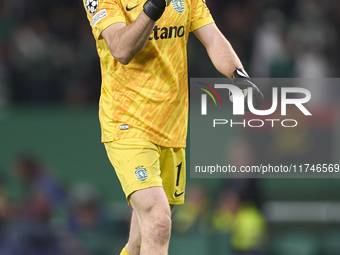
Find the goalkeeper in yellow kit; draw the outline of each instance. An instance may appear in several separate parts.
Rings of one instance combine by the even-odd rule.
[[[128,244],[122,250],[121,255],[167,255],[171,229],[171,211],[174,205],[184,203],[185,181],[185,154],[188,114],[187,44],[189,32],[193,32],[205,46],[212,61],[216,68],[241,88],[253,87],[255,102],[262,102],[263,96],[256,86],[249,81],[249,77],[243,69],[242,64],[229,43],[217,28],[204,0],[83,0],[96,42],[102,73],[102,82],[99,114],[102,132],[102,141],[105,145],[109,159],[114,167],[127,199],[133,210]]]

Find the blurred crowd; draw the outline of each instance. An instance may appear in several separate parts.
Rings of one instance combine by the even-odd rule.
[[[0,107],[11,102],[17,103],[63,102],[73,105],[81,105],[91,102],[97,102],[100,90],[100,69],[93,36],[81,0],[77,1],[11,0],[0,0]],[[250,74],[254,77],[339,77],[340,57],[338,43],[340,30],[340,2],[335,0],[227,0],[211,0],[207,3],[219,28],[230,41]],[[190,77],[215,77],[219,74],[213,69],[211,64],[201,59],[207,58],[204,48],[197,46],[198,42],[190,39],[189,49]]]
[[[124,239],[127,235],[128,221],[114,218],[116,214],[108,213],[109,211],[102,202],[100,194],[97,188],[89,184],[81,183],[74,183],[68,187],[54,176],[47,167],[37,156],[28,154],[21,154],[16,156],[12,163],[7,175],[3,175],[0,186],[0,254],[6,255],[100,255],[120,253],[121,244],[117,242],[117,235]]]
[[[80,104],[98,99],[100,84],[99,62],[95,48],[95,43],[91,33],[81,1],[50,1],[36,0],[32,1],[18,0],[0,0],[0,92],[1,98],[0,104],[7,100],[15,102],[56,102],[65,101],[71,104]]]
[[[338,46],[340,21],[339,17],[340,9],[340,1],[332,0],[321,1],[317,0],[255,0],[251,1],[245,0],[238,1],[234,0],[213,0],[207,1],[217,25],[230,42],[241,59],[244,65],[252,77],[282,77],[313,78],[335,77],[339,76],[340,56]],[[193,74],[194,78],[200,74],[194,70]],[[208,75],[202,66],[201,71],[204,75]],[[199,62],[196,66],[200,66]]]
[[[263,191],[260,189],[258,179],[252,178],[228,178],[221,181],[214,189],[209,188],[201,183],[188,185],[185,204],[174,209],[173,226],[173,231],[187,235],[191,233],[200,233],[205,235],[211,239],[211,244],[209,247],[209,254],[256,255],[271,254],[267,252],[268,244],[268,224],[263,209]],[[253,165],[255,161],[253,149],[247,140],[240,137],[235,137],[232,142],[233,146],[226,153],[226,160],[232,165],[238,167],[242,165]]]

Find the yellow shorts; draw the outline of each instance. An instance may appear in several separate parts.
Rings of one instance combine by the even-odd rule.
[[[184,204],[186,176],[185,153],[185,148],[172,148],[159,146],[147,140],[136,138],[126,138],[120,140],[104,143],[109,159],[115,170],[127,199],[129,203],[129,196],[135,191],[151,187],[162,186],[170,204]]]

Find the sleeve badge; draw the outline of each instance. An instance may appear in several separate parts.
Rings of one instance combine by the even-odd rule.
[[[85,3],[87,10],[91,15],[94,15],[96,12],[98,5],[98,0],[86,0]]]

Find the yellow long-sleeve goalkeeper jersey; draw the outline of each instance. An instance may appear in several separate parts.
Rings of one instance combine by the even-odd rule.
[[[123,65],[114,59],[101,35],[102,31],[113,23],[123,22],[129,25],[134,21],[143,10],[144,0],[83,0],[96,42],[102,73],[102,80],[99,115],[102,132],[102,143],[130,137],[147,139],[156,144],[168,147],[185,147],[186,142],[188,115],[188,93],[187,54],[186,49],[189,33],[201,27],[214,22],[204,0],[173,0],[162,16],[156,23],[145,46],[133,59],[128,65]]]

